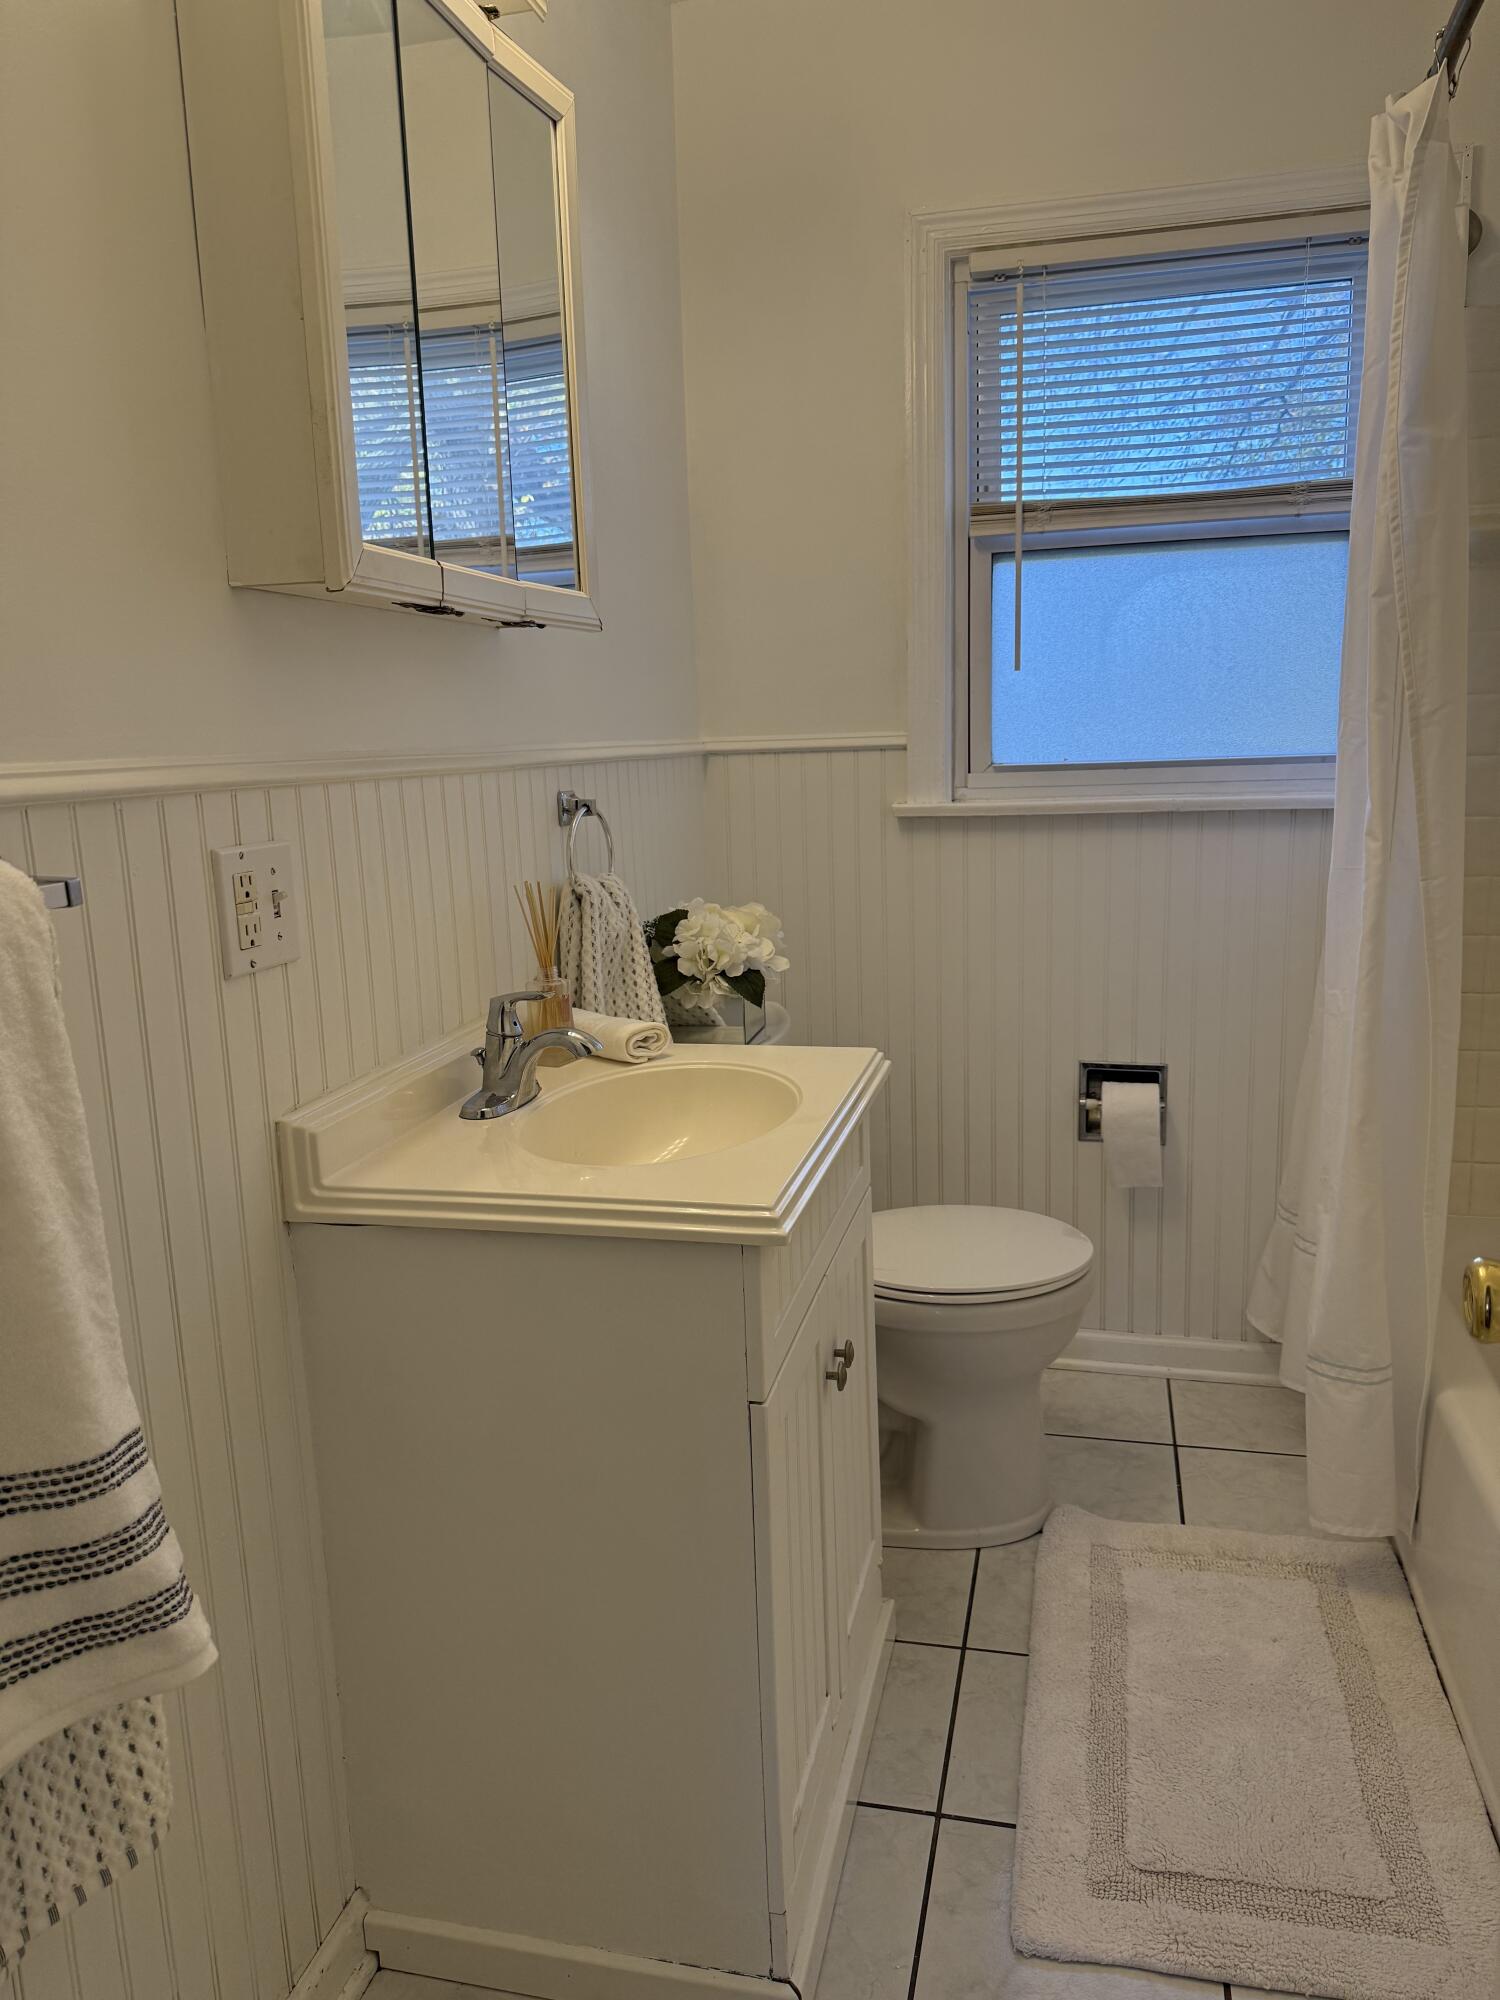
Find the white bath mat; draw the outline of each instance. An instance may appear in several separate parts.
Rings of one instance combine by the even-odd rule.
[[[1012,1919],[1015,1947],[1033,1956],[1129,1966],[1335,2000],[1490,2000],[1500,1994],[1500,1855],[1395,1557],[1388,1545],[1108,1521],[1065,1506],[1050,1518],[1037,1563]]]

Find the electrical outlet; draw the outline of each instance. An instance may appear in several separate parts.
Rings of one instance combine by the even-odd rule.
[[[300,891],[291,844],[282,842],[212,850],[224,976],[234,978],[293,960],[301,954]]]

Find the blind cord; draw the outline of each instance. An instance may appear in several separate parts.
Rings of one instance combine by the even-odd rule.
[[[1024,402],[1024,358],[1025,336],[1024,295],[1024,270],[1018,269],[1015,294],[1016,340],[1016,482],[1013,567],[1013,673],[1021,671],[1022,616],[1022,560],[1024,513],[1024,483],[1023,472],[1025,441]]]

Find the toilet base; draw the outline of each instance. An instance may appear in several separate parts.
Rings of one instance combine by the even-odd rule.
[[[885,1539],[897,1546],[959,1549],[1008,1544],[1037,1533],[1051,1507],[1041,1396],[1042,1374],[1075,1335],[1091,1289],[1091,1272],[1049,1294],[977,1302],[900,1300],[877,1294],[876,1319],[882,1435],[881,1464]]]
[[[1002,1545],[1026,1539],[1040,1531],[1051,1512],[1053,1503],[1049,1500],[1037,1510],[1016,1520],[997,1525],[977,1528],[924,1528],[918,1524],[905,1490],[899,1487],[882,1490],[882,1540],[887,1547],[945,1549],[976,1548]]]

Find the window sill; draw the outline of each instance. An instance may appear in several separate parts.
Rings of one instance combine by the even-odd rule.
[[[1188,785],[1171,790],[1094,789],[1084,793],[1063,788],[962,795],[949,801],[896,801],[892,809],[899,818],[1013,816],[1226,811],[1331,810],[1334,802],[1334,779],[1331,770],[1324,778],[1293,786],[1227,788]]]

